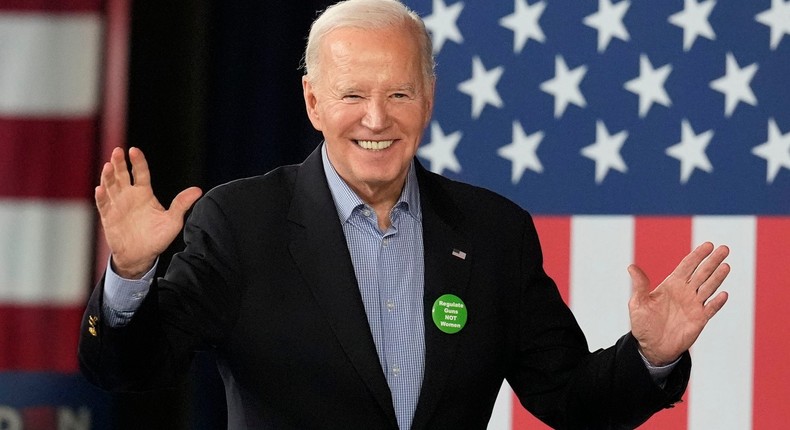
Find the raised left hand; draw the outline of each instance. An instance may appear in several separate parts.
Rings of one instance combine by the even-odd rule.
[[[642,353],[653,366],[662,366],[673,362],[695,342],[707,323],[724,305],[728,297],[727,292],[721,292],[711,299],[730,271],[729,265],[723,262],[730,250],[724,245],[715,249],[711,243],[705,242],[687,255],[669,276],[651,292],[649,280],[643,271],[636,265],[631,265],[628,269],[633,285],[633,293],[629,303],[629,310],[632,333],[637,340]]]

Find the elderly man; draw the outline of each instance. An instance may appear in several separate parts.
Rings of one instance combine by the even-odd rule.
[[[690,361],[687,351],[712,316],[726,303],[725,292],[711,298],[727,275],[727,247],[699,246],[653,291],[639,267],[629,267],[635,289],[629,305],[632,329],[610,348],[590,353],[581,330],[544,270],[538,238],[529,214],[497,194],[428,173],[414,158],[434,103],[434,78],[430,39],[420,19],[395,0],[351,0],[329,7],[312,25],[305,54],[304,98],[308,117],[326,139],[301,165],[284,167],[259,177],[238,180],[211,190],[196,204],[184,228],[185,250],[175,256],[163,279],[151,279],[156,260],[182,228],[184,214],[202,194],[196,187],[181,192],[166,211],[153,196],[147,164],[140,150],[131,148],[132,179],[122,150],[116,149],[103,169],[95,198],[112,256],[105,278],[92,296],[83,323],[79,362],[88,379],[103,387],[119,390],[141,390],[180,383],[196,350],[215,349],[227,394],[229,428],[389,428],[394,429],[485,428],[502,381],[507,379],[526,409],[556,428],[617,428],[637,426],[657,411],[679,401],[689,377]]]

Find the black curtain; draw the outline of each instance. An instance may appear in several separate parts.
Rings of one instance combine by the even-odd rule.
[[[205,190],[235,178],[261,174],[279,165],[300,162],[320,141],[320,134],[313,130],[306,116],[302,97],[299,65],[310,24],[320,10],[333,2],[328,0],[272,1],[248,0],[211,1],[207,0],[177,0],[166,2],[134,1],[132,10],[127,144],[142,149],[148,159],[156,196],[166,207],[179,191],[195,184]],[[216,429],[225,427],[226,414],[224,393],[211,353],[199,353],[185,386],[155,392],[112,395],[116,429]],[[161,276],[173,254],[184,246],[179,238],[161,258],[159,268]]]

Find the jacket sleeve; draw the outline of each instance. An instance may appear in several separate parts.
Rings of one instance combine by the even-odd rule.
[[[583,333],[571,312],[562,299],[554,283],[542,269],[542,255],[536,231],[531,220],[527,215],[522,242],[522,273],[520,298],[521,308],[530,310],[521,314],[515,364],[508,373],[507,378],[523,406],[541,420],[555,428],[564,429],[620,429],[637,427],[656,412],[679,401],[688,383],[691,364],[689,353],[685,353],[668,378],[664,388],[659,387],[653,380],[639,354],[636,341],[630,333],[622,337],[612,347],[590,353]]]
[[[195,351],[219,347],[234,323],[241,292],[233,234],[225,215],[209,193],[195,207],[184,228],[185,250],[175,255],[164,277],[154,281],[147,296],[128,324],[122,327],[111,327],[102,314],[103,279],[95,288],[88,303],[82,322],[78,352],[80,368],[88,380],[104,389],[120,391],[137,391],[176,386],[184,381]]]

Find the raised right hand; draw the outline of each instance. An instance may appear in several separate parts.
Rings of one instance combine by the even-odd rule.
[[[196,187],[190,187],[180,192],[172,201],[169,209],[165,209],[153,194],[148,166],[142,151],[135,147],[129,149],[129,157],[132,167],[132,175],[129,174],[123,149],[117,148],[113,149],[109,163],[105,163],[101,172],[100,185],[95,188],[95,198],[106,240],[112,254],[112,263],[116,273],[124,278],[138,279],[152,267],[157,257],[164,251],[180,232],[184,222],[184,214],[201,195],[202,191]]]

